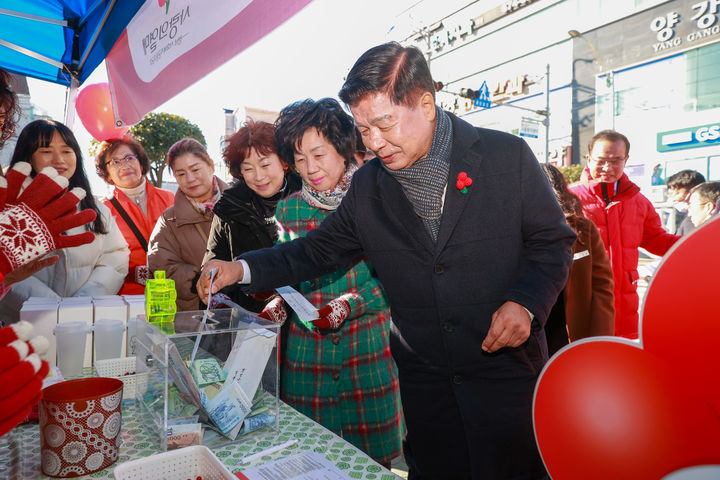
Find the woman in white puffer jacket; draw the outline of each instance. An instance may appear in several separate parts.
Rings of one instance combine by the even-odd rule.
[[[95,234],[94,241],[85,245],[57,250],[50,254],[59,256],[56,263],[39,271],[30,277],[14,284],[12,288],[0,302],[0,318],[9,323],[17,321],[22,304],[28,297],[63,297],[109,295],[117,294],[128,271],[129,249],[108,208],[95,200],[91,193],[89,182],[84,170],[80,148],[72,132],[62,123],[51,120],[36,120],[25,127],[19,136],[10,166],[24,161],[32,166],[31,177],[49,165],[69,180],[69,188],[82,187],[88,194],[79,204],[80,209],[90,208],[98,214],[96,220],[90,224],[69,230],[67,234],[73,234],[88,230]]]

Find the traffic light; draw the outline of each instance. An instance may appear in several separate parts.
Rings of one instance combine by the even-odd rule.
[[[433,83],[435,84],[434,85],[435,91],[441,91],[444,86],[443,82],[437,81]]]
[[[461,88],[460,91],[460,96],[473,100],[479,97],[481,93],[477,90],[475,90],[467,88]]]

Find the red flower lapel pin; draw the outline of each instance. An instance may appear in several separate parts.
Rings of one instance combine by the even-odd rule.
[[[472,186],[472,179],[468,176],[466,172],[460,172],[457,177],[456,188],[463,194],[467,194],[468,190],[467,187]]]

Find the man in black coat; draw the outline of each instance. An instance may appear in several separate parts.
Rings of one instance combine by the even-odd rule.
[[[410,479],[538,479],[547,477],[535,444],[532,426],[532,400],[535,383],[548,355],[543,328],[549,311],[566,281],[575,238],[534,156],[522,139],[502,132],[476,128],[435,106],[433,83],[427,63],[419,50],[391,43],[372,48],[356,61],[339,95],[350,108],[367,147],[378,156],[356,173],[349,191],[337,211],[303,239],[244,254],[239,262],[208,262],[197,288],[206,295],[210,269],[217,268],[213,290],[234,282],[244,283],[253,291],[293,284],[334,271],[355,257],[366,256],[375,267],[390,300],[392,312],[391,348],[398,367],[401,393],[412,459]]]

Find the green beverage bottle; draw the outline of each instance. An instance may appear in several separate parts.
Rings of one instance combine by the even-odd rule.
[[[146,281],[145,295],[146,303],[146,314],[148,323],[161,323],[174,321],[174,316],[177,310],[176,303],[177,294],[175,288],[175,282],[171,279],[166,279],[165,271],[158,270],[154,272],[154,279],[150,279]]]

